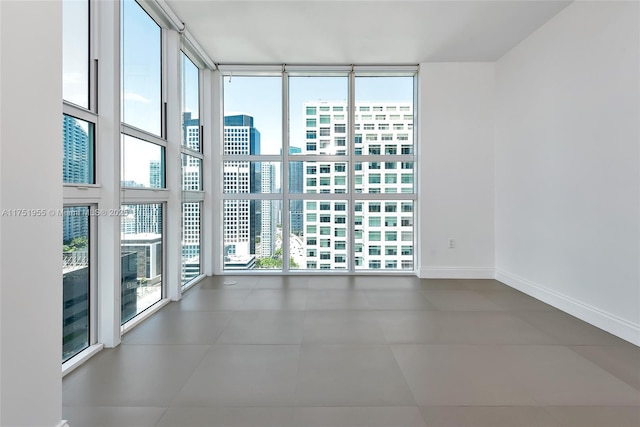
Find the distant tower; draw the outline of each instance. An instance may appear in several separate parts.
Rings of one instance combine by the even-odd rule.
[[[262,258],[271,257],[275,253],[276,235],[276,222],[277,212],[275,212],[274,205],[271,201],[263,201],[261,208],[261,232],[260,255]],[[273,193],[275,190],[275,167],[272,163],[263,162],[261,169],[261,187],[262,193]]]
[[[182,203],[182,258],[183,262],[182,277],[184,283],[199,274],[199,265],[201,229],[201,204],[197,202]],[[182,191],[202,191],[201,182],[201,163],[199,159],[182,153]],[[200,122],[198,118],[192,118],[192,112],[184,112],[183,117],[183,146],[200,153]]]
[[[225,200],[224,205],[224,245],[229,248],[229,253],[247,256],[256,254],[256,234],[260,232],[261,202],[254,200]],[[260,154],[260,133],[253,125],[253,117],[246,115],[224,116],[224,155],[253,155]],[[224,191],[228,193],[258,193],[261,188],[261,168],[259,162],[239,161],[225,161],[223,168],[223,179]]]
[[[290,207],[284,207],[285,213],[287,208],[290,208],[290,226],[291,234],[297,235],[301,235],[303,230],[303,200],[290,200]],[[303,192],[303,182],[304,178],[303,171],[303,162],[298,161],[289,163],[289,192],[293,194],[299,194]],[[289,146],[289,154],[293,155],[302,153],[302,149],[298,147]]]
[[[63,183],[93,183],[93,156],[92,149],[93,145],[89,134],[78,123],[75,118],[63,114]],[[63,240],[66,242],[80,236],[86,236],[88,233],[88,221],[81,216],[75,215],[67,215],[63,217]],[[76,212],[71,209],[66,212]]]
[[[164,188],[164,179],[163,170],[161,166],[161,161],[150,161],[149,166],[149,180],[151,188]]]

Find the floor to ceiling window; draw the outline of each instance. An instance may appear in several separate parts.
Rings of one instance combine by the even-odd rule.
[[[236,76],[231,67],[224,70],[224,126],[222,179],[224,183],[223,225],[224,235],[224,270],[273,269],[283,271],[303,271],[326,270],[349,272],[370,270],[414,271],[414,203],[416,199],[414,132],[414,87],[415,71],[396,73],[387,71],[383,74],[372,69],[323,72],[319,69],[312,72],[293,69],[266,76]],[[284,109],[280,100],[287,100]]]
[[[355,114],[353,144],[355,160],[353,164],[354,176],[355,210],[358,214],[358,222],[354,225],[355,245],[359,250],[355,267],[359,270],[414,270],[413,248],[414,244],[413,211],[415,196],[415,184],[414,167],[415,159],[413,139],[414,110],[413,106],[414,86],[413,78],[404,76],[387,76],[366,75],[355,77]]]
[[[181,263],[181,282],[184,286],[201,273],[201,236],[202,208],[204,196],[203,189],[203,159],[201,137],[200,104],[200,70],[185,52],[180,52],[182,88],[182,106],[181,110],[182,130],[181,153],[182,196]]]
[[[62,124],[63,158],[62,162],[64,193],[64,208],[59,212],[43,212],[42,214],[61,216],[63,229],[62,253],[63,289],[63,311],[62,362],[67,361],[97,341],[94,325],[95,313],[95,271],[94,250],[96,246],[95,221],[91,213],[99,201],[99,197],[95,192],[96,177],[95,172],[95,153],[97,118],[93,85],[94,77],[91,59],[90,36],[92,31],[90,1],[63,1],[63,109]]]
[[[166,103],[163,98],[162,29],[134,0],[124,0],[121,4],[121,133],[121,184],[122,188],[121,229],[121,324],[127,322],[162,299],[164,294],[163,279],[164,272],[165,230],[164,212],[168,194],[164,190],[166,186]]]
[[[282,79],[278,76],[249,76],[235,75],[224,78],[224,131],[222,175],[223,187],[223,262],[225,270],[268,269],[281,269],[284,261],[282,247],[282,156]]]
[[[197,282],[212,263],[202,256],[208,246],[213,248],[211,235],[202,234],[211,219],[204,214],[212,203],[209,165],[204,161],[211,153],[213,91],[212,80],[214,65],[191,35],[156,2],[129,0],[106,2],[95,0],[63,0],[63,66],[61,140],[64,204],[60,210],[33,213],[60,217],[62,230],[61,253],[63,276],[62,366],[64,375],[104,347],[118,346],[124,333],[171,300],[178,300],[182,292]]]

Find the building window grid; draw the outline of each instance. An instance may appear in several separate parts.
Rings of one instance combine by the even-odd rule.
[[[398,162],[388,162],[393,164],[393,167],[388,169],[395,169],[392,180],[391,178],[386,178],[393,181],[398,189],[399,188],[408,185],[406,174],[404,178],[405,183],[398,183],[401,181],[397,169],[399,169],[398,164],[402,164],[404,169],[410,169],[405,165],[413,163],[413,157],[407,159],[407,154],[414,154],[412,149],[409,153],[406,149],[403,153],[399,155]],[[398,240],[401,233],[400,231],[403,226],[409,226],[412,230],[413,221],[402,224],[399,218],[395,218],[392,220],[387,220],[387,227],[394,227],[396,230],[388,232],[383,236],[392,242]],[[385,153],[387,155],[392,154],[396,154],[400,151],[400,147],[398,147],[398,139],[395,134],[389,134],[389,128],[383,124],[378,129],[386,132],[383,137],[378,134],[370,134],[369,141],[376,141],[382,138],[387,141],[392,141],[396,148],[395,152],[391,149]],[[407,269],[410,264],[413,269],[413,262],[407,263],[401,264],[398,256],[396,259],[391,260],[381,263],[373,262],[368,264],[355,261],[354,268],[357,267],[375,266],[380,265],[382,267],[389,269],[398,269],[398,265],[402,265],[402,269]],[[355,182],[363,183],[361,178],[368,174],[367,167],[363,168],[355,167],[356,173]],[[379,162],[371,162],[372,164],[368,166],[371,170],[375,171],[382,168],[381,163]],[[376,146],[369,149],[369,153],[374,157],[377,155],[382,154]],[[370,179],[372,183],[376,183],[380,181],[380,175],[374,175]],[[359,144],[362,143],[362,139],[357,136],[356,135],[355,144]],[[369,195],[374,191],[380,191],[380,189],[370,188]],[[359,221],[358,222],[357,218],[353,220],[356,227]],[[395,207],[394,211],[397,212],[401,210],[399,207]],[[356,247],[361,246],[363,243],[356,243]],[[357,170],[361,170],[362,172],[359,176]],[[405,124],[403,124],[401,129],[405,129]],[[363,161],[368,156],[363,156]],[[373,126],[366,126],[369,128],[373,128]],[[408,233],[405,232],[405,239]],[[411,187],[411,193],[413,193],[413,189]],[[376,234],[375,239],[379,238]],[[366,240],[367,234],[364,234]],[[411,162],[406,161],[411,159]],[[380,238],[382,241],[382,234]],[[396,105],[395,107],[399,109]]]

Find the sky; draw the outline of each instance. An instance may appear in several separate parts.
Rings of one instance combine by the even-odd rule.
[[[261,132],[261,154],[279,154],[282,142],[282,93],[280,76],[266,77],[224,76],[224,115],[243,113],[254,116],[254,126]],[[303,118],[305,101],[325,100],[330,101],[346,101],[348,96],[348,77],[289,77],[289,86],[290,138],[292,146],[302,147],[304,127]],[[413,101],[413,77],[356,77],[355,88],[356,103],[364,101]]]
[[[68,101],[86,108],[88,107],[88,63],[87,59],[88,45],[88,2],[63,2],[63,9],[63,97]]]

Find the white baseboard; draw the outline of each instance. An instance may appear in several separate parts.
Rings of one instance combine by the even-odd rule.
[[[67,421],[66,420],[62,420],[56,427],[70,427]]]
[[[495,279],[495,272],[493,268],[473,267],[423,267],[418,270],[418,277],[426,279],[432,278],[445,279]]]
[[[628,321],[617,316],[550,289],[540,284],[532,282],[498,268],[495,271],[495,279],[504,283],[522,292],[553,306],[586,322],[634,344],[640,347],[640,325]]]

